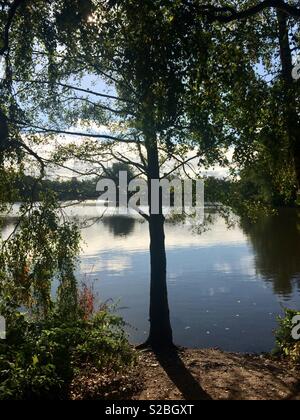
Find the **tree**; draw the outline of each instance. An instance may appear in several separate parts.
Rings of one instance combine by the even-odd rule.
[[[299,153],[300,142],[299,135],[300,131],[298,106],[299,98],[299,81],[294,80],[292,76],[293,67],[293,56],[299,53],[299,12],[298,5],[280,1],[273,1],[253,2],[245,1],[240,3],[238,11],[234,2],[227,2],[225,8],[219,5],[211,6],[197,6],[200,14],[206,8],[209,21],[220,22],[223,26],[234,25],[236,36],[240,37],[243,32],[241,25],[248,27],[251,32],[247,40],[253,53],[252,60],[253,66],[259,66],[256,76],[256,80],[247,84],[246,79],[244,85],[246,89],[240,97],[236,97],[231,103],[234,107],[234,113],[229,111],[230,123],[239,133],[235,146],[235,153],[234,157],[241,168],[254,166],[256,170],[260,166],[265,177],[267,170],[277,192],[287,203],[294,199],[300,184]],[[261,107],[255,109],[257,102]],[[250,101],[244,100],[248,96]]]
[[[269,176],[273,178],[273,183],[277,185],[277,191],[287,202],[294,198],[297,191],[300,187],[300,119],[298,106],[300,92],[299,83],[292,78],[293,66],[293,55],[299,54],[299,10],[296,5],[292,5],[282,1],[263,1],[253,6],[248,2],[241,6],[244,10],[236,12],[233,5],[224,11],[218,11],[226,14],[217,19],[222,22],[239,20],[252,22],[254,25],[253,17],[261,15],[261,21],[256,27],[261,27],[260,42],[264,44],[264,48],[258,47],[259,61],[263,64],[268,76],[259,96],[262,110],[258,120],[251,121],[253,134],[256,125],[256,136],[258,140],[255,152],[257,156],[252,155],[252,159],[257,162],[262,161],[269,169]],[[251,146],[251,137],[242,142],[242,149],[247,142]],[[243,106],[241,111],[244,107],[244,112],[249,110]]]
[[[28,137],[40,141],[41,134],[48,143],[47,135],[65,134],[93,139],[77,148],[74,144],[57,150],[51,161],[58,165],[65,165],[70,157],[81,158],[107,172],[106,164],[114,159],[134,166],[146,176],[150,192],[152,180],[169,176],[173,172],[161,173],[162,160],[175,160],[175,169],[186,166],[194,157],[204,166],[226,162],[225,151],[236,139],[234,132],[230,129],[226,112],[229,108],[224,98],[231,93],[233,83],[241,89],[234,93],[234,99],[247,89],[246,76],[255,86],[256,78],[248,54],[244,54],[230,30],[225,30],[219,25],[213,25],[191,13],[189,2],[158,1],[127,1],[112,7],[111,3],[97,1],[54,2],[49,15],[42,5],[32,8],[29,4],[14,31],[17,40],[23,24],[31,19],[34,23],[33,28],[23,42],[23,46],[34,41],[37,47],[34,51],[29,47],[30,62],[35,58],[39,61],[39,69],[34,65],[28,68],[24,78],[24,61],[19,50],[15,51],[12,67],[16,76],[20,75],[19,84],[21,91],[18,96],[18,113],[10,113],[10,122],[18,127]],[[160,196],[159,214],[142,214],[149,224],[151,271],[150,310],[150,332],[147,343],[153,347],[171,347],[173,343],[169,312],[166,276],[166,256],[164,226],[165,220]],[[78,80],[84,72],[105,81],[111,88],[108,93],[95,92],[80,86],[72,86],[69,81],[76,76]],[[97,126],[104,125],[110,128],[110,133],[96,133],[83,131],[93,120]],[[49,162],[29,149],[28,153],[41,167]],[[48,121],[33,108],[33,103],[48,113]],[[126,145],[127,154],[120,152],[120,144]],[[78,125],[80,119],[81,128],[74,131],[68,127]],[[129,155],[128,148],[135,148],[134,158]],[[192,149],[196,149],[193,157],[185,156]],[[225,72],[224,68],[230,61],[232,68]],[[42,25],[38,18],[43,13]],[[23,148],[29,147],[22,141]],[[149,193],[150,208],[152,198]]]
[[[169,10],[162,10],[160,2],[145,2],[141,5],[134,2],[129,2],[120,8],[109,11],[100,7],[95,12],[95,22],[83,37],[81,47],[77,54],[76,61],[80,55],[87,69],[89,65],[97,75],[107,77],[107,81],[112,80],[120,98],[127,98],[125,110],[118,106],[118,113],[124,115],[128,127],[125,131],[126,142],[133,142],[138,149],[139,163],[127,159],[127,162],[140,169],[147,177],[149,189],[151,192],[151,180],[161,180],[159,152],[160,147],[169,149],[170,155],[174,147],[171,142],[176,122],[181,118],[184,111],[182,102],[183,84],[183,69],[188,63],[188,57],[182,45],[178,45],[178,37],[174,36],[173,30],[176,28],[168,18]],[[166,258],[164,224],[164,218],[161,199],[159,214],[143,214],[149,224],[151,271],[150,306],[150,332],[147,344],[155,348],[172,347],[173,343],[168,301],[166,275]],[[102,44],[93,45],[88,52],[83,48],[87,37],[90,41],[95,37],[101,37]],[[152,196],[149,192],[149,206],[152,206]],[[100,28],[101,19],[108,22]],[[115,155],[110,145],[110,155]],[[95,57],[104,57],[99,59],[95,62]],[[119,155],[118,160],[123,161]]]
[[[101,143],[83,145],[77,149],[72,145],[65,149],[66,155],[61,148],[54,156],[55,163],[63,165],[70,156],[82,157],[91,163],[97,163],[103,171],[108,172],[103,162],[116,158],[121,162],[130,164],[146,175],[150,187],[152,180],[168,176],[172,171],[162,175],[160,170],[161,162],[159,156],[162,151],[165,160],[172,158],[176,161],[175,169],[183,167],[196,157],[209,157],[209,163],[223,161],[221,146],[213,136],[208,113],[197,115],[193,113],[193,98],[197,92],[194,87],[198,70],[199,58],[205,64],[207,35],[204,28],[195,30],[190,38],[184,39],[188,26],[181,27],[180,20],[186,6],[178,5],[173,9],[173,3],[149,2],[138,3],[129,1],[120,8],[108,8],[100,2],[91,3],[89,15],[78,15],[82,2],[77,3],[78,8],[69,15],[66,11],[69,5],[66,1],[55,10],[57,34],[52,28],[57,43],[63,47],[60,55],[55,49],[39,51],[32,53],[41,60],[41,68],[36,79],[28,77],[21,81],[23,87],[34,87],[31,97],[28,89],[25,96],[30,98],[31,109],[26,109],[22,103],[23,115],[31,116],[31,121],[26,118],[11,118],[12,122],[18,125],[27,136],[65,133],[78,136],[99,139]],[[150,328],[148,344],[154,347],[169,347],[173,345],[172,332],[170,322],[166,278],[166,258],[164,228],[164,216],[160,199],[159,214],[142,214],[149,224],[151,267]],[[94,74],[112,84],[117,93],[102,94],[71,86],[66,81],[79,71],[85,71]],[[87,123],[93,120],[98,124],[107,124],[107,119],[117,127],[115,135],[86,133],[79,131],[63,130],[62,125],[63,118],[66,126],[75,125],[79,118]],[[39,123],[36,115],[31,111],[33,102],[48,110],[51,124]],[[118,150],[120,144],[136,148],[139,162],[133,161]],[[196,151],[193,157],[181,158],[190,148],[201,145],[203,152]],[[21,74],[22,61],[14,60],[14,72]],[[188,141],[187,135],[192,119],[196,125]],[[193,58],[189,52],[195,47],[199,54]],[[28,71],[28,75],[37,74],[35,68]],[[75,102],[85,103],[83,107],[74,106]],[[91,100],[91,96],[102,99],[97,102]],[[25,103],[26,98],[22,94],[18,97]],[[200,132],[199,128],[205,130],[205,136]],[[74,98],[74,92],[82,95]],[[67,101],[73,106],[66,108]],[[151,193],[148,200],[151,207]],[[111,102],[105,104],[103,98]],[[45,90],[48,94],[45,102]],[[58,128],[52,127],[57,122]]]
[[[34,203],[35,193],[40,182],[45,176],[45,161],[28,145],[15,121],[23,115],[20,105],[16,99],[14,88],[14,66],[11,61],[12,58],[16,59],[23,46],[27,47],[36,28],[32,20],[34,32],[24,31],[29,10],[33,11],[34,7],[27,0],[0,1],[0,28],[2,37],[0,39],[0,54],[1,64],[5,63],[5,70],[0,81],[0,193],[1,227],[3,220],[3,214],[9,214],[14,204],[19,199],[18,183],[24,184],[27,160],[29,156],[37,163],[38,167],[34,181],[31,185],[30,192],[20,206],[19,216],[12,231],[6,239],[1,237],[0,246],[0,259],[1,263],[0,276],[0,313],[8,317],[13,316],[20,307],[25,307],[35,312],[37,316],[46,317],[52,307],[51,292],[53,278],[59,279],[59,288],[58,297],[60,309],[68,307],[69,311],[76,308],[77,286],[74,273],[79,243],[79,233],[77,227],[72,223],[61,219],[56,198],[51,194],[40,195],[40,203]],[[19,68],[19,73],[25,77],[26,71],[23,69],[32,64],[31,55],[24,53],[22,62],[24,68]],[[43,6],[40,10],[41,14],[48,8],[44,1],[39,3]]]
[[[273,109],[269,107],[267,114],[257,108],[259,101],[277,100],[267,82],[258,77],[255,66],[261,58],[270,63],[274,41],[260,45],[261,39],[270,39],[274,23],[267,20],[274,15],[269,9],[274,7],[297,16],[298,9],[283,2],[261,2],[259,8],[252,8],[252,2],[245,2],[240,13],[227,6],[199,6],[198,2],[161,0],[137,2],[128,0],[121,2],[66,0],[53,2],[48,10],[43,2],[27,3],[11,31],[13,49],[10,66],[17,88],[17,94],[8,93],[15,106],[6,113],[10,126],[23,133],[23,137],[37,143],[54,141],[54,136],[67,134],[71,136],[90,139],[85,144],[60,147],[51,159],[37,155],[22,138],[10,144],[20,148],[38,164],[42,173],[48,163],[65,166],[71,157],[76,157],[98,167],[97,173],[93,167],[87,174],[107,173],[107,165],[115,160],[131,165],[147,177],[149,187],[152,180],[169,176],[173,169],[162,174],[162,164],[172,160],[176,169],[187,166],[193,158],[197,158],[200,165],[206,167],[215,163],[227,164],[225,153],[232,144],[236,149],[236,159],[241,165],[252,158],[257,150],[257,140],[264,139],[270,135],[270,131],[260,130]],[[159,214],[142,214],[149,224],[151,266],[150,335],[147,343],[155,347],[171,347],[173,342],[169,313],[166,278],[166,259],[164,229],[164,215],[161,204]],[[91,91],[80,84],[86,74],[106,84],[108,92]],[[33,24],[22,41],[23,29],[29,21]],[[259,13],[267,9],[266,17],[262,20]],[[191,149],[195,149],[195,156],[186,156]],[[127,153],[120,152],[120,145],[125,145]],[[96,130],[87,130],[92,123],[96,124]],[[253,16],[245,25],[244,17]]]
[[[277,11],[278,30],[278,34],[280,49],[280,54],[282,70],[281,72],[282,84],[284,91],[284,115],[291,153],[294,163],[298,189],[298,195],[300,192],[300,116],[298,106],[300,95],[299,83],[294,80],[292,75],[293,69],[292,54],[289,37],[290,37],[290,30],[287,18],[282,11]]]

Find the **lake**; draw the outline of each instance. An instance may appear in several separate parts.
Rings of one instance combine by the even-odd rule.
[[[222,217],[215,215],[213,223],[202,233],[196,232],[190,224],[166,224],[166,242],[167,248],[169,299],[175,344],[188,347],[216,347],[229,351],[254,352],[268,352],[274,347],[274,338],[273,331],[276,326],[276,318],[283,313],[283,307],[299,309],[300,295],[300,212],[293,209],[282,210],[277,216],[264,218],[256,224],[238,223],[230,229]],[[149,246],[148,225],[136,217],[104,216],[101,220],[82,231],[83,239],[81,260],[77,275],[83,281],[92,283],[99,300],[104,301],[111,300],[118,304],[118,310],[128,324],[127,329],[132,343],[139,343],[146,339],[148,331],[149,283]],[[72,212],[80,217],[96,215],[95,206],[77,206]],[[12,228],[8,223],[4,229],[8,231]]]

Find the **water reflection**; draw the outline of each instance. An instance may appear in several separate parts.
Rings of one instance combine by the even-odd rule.
[[[281,304],[293,308],[299,307],[300,285],[300,235],[299,231],[300,214],[295,210],[285,210],[276,217],[263,219],[255,225],[250,225],[244,222],[229,229],[222,217],[214,215],[214,222],[207,231],[197,235],[190,225],[166,224],[166,241],[167,249],[169,294],[173,329],[176,343],[188,347],[217,347],[232,351],[270,351],[274,345],[273,331],[276,326],[276,318],[282,311]],[[149,240],[148,225],[138,218],[105,215],[101,220],[82,231],[83,238],[81,262],[77,273],[79,280],[91,281],[97,294],[102,301],[110,299],[120,302],[121,314],[132,328],[128,328],[131,341],[135,343],[142,342],[148,333],[149,277],[150,272],[149,255]],[[72,215],[82,218],[99,216],[95,207],[91,204],[72,208]],[[13,224],[10,220],[1,232],[5,237],[11,231]]]
[[[291,295],[295,286],[300,290],[300,212],[294,209],[285,209],[280,211],[278,215],[264,218],[253,225],[246,222],[241,223],[242,228],[250,240],[254,250],[256,270],[267,282],[272,284],[275,293],[287,297]]]
[[[117,216],[112,216],[104,217],[103,220],[103,225],[107,227],[108,227],[110,233],[112,233],[114,237],[119,237],[117,236],[126,237],[130,235],[134,232],[134,231],[137,220],[131,217],[119,216],[115,215]]]

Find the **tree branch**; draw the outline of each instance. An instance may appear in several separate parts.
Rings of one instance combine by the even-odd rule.
[[[21,5],[25,3],[26,0],[14,0],[8,12],[8,16],[7,20],[2,37],[2,41],[3,45],[0,49],[0,56],[3,56],[9,49],[9,35],[12,24],[18,10]]]
[[[135,141],[129,139],[116,137],[114,136],[102,134],[97,134],[77,132],[62,130],[43,127],[24,122],[15,120],[14,120],[10,122],[12,122],[20,125],[24,127],[25,128],[30,128],[35,130],[33,134],[54,134],[67,135],[79,137],[82,137],[111,140],[128,144],[131,143],[135,143]]]
[[[283,12],[289,16],[297,18],[300,18],[300,8],[291,5],[282,0],[265,0],[260,2],[256,5],[241,11],[237,11],[231,7],[220,7],[208,5],[202,5],[197,8],[200,12],[206,14],[210,21],[217,21],[223,23],[228,23],[237,20],[241,20],[246,19],[255,15],[265,10],[266,9],[275,8],[278,10]]]
[[[134,94],[136,97],[136,93],[133,91],[131,86],[123,79],[124,80],[119,80],[117,79],[113,76],[100,69],[98,65],[94,63],[92,63],[88,60],[86,58],[74,57],[68,57],[73,60],[77,63],[81,65],[86,69],[87,66],[93,68],[95,72],[96,70],[98,74],[98,75],[102,75],[103,77],[108,79],[116,85],[120,84],[130,89]],[[38,51],[33,51],[34,54],[47,56],[47,53],[45,53]],[[56,53],[55,56],[61,58],[65,60],[65,56]]]
[[[28,146],[24,143],[20,141],[16,140],[14,140],[10,143],[13,145],[19,148],[20,148],[24,149],[27,153],[36,159],[40,165],[41,169],[40,179],[42,179],[45,175],[45,163],[43,159],[35,152]]]
[[[143,172],[141,173],[145,173],[147,172],[147,168],[142,164],[134,161],[124,156],[123,156],[118,152],[117,151],[117,155],[111,151],[111,155],[117,160],[122,163],[127,164],[138,168]]]
[[[160,178],[162,179],[166,178],[176,171],[177,170],[181,168],[184,168],[186,164],[187,165],[192,161],[196,159],[196,158],[200,156],[198,152],[196,156],[195,154],[194,156],[189,158],[184,161],[182,161],[177,158],[175,159],[180,163],[172,169],[172,170],[165,174]]]
[[[74,90],[78,92],[86,93],[95,96],[113,100],[121,102],[129,103],[133,104],[134,102],[128,99],[118,97],[111,95],[101,93],[87,89],[77,87],[67,84],[59,82],[55,82],[35,80],[15,80],[16,82],[21,83],[28,83],[46,85],[50,85],[50,84],[62,87],[67,89]]]

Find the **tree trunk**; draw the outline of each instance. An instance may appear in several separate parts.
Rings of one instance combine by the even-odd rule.
[[[7,120],[5,115],[0,108],[0,165],[3,165],[4,161],[4,153],[7,151],[8,147],[8,138],[9,134]]]
[[[299,116],[297,110],[297,99],[295,87],[296,81],[293,79],[292,74],[293,66],[291,49],[289,39],[289,35],[287,17],[283,12],[277,10],[278,29],[279,35],[280,53],[282,68],[282,77],[284,85],[285,115],[286,127],[289,140],[289,145],[294,165],[297,181],[298,195],[300,191],[300,131]]]
[[[147,342],[154,348],[158,348],[173,347],[173,340],[169,310],[167,286],[166,273],[167,270],[166,263],[165,236],[164,231],[164,218],[160,215],[151,215],[149,220],[150,240],[151,277],[150,298],[150,333]]]
[[[173,347],[173,337],[170,319],[167,285],[167,269],[164,226],[165,220],[162,209],[162,201],[160,196],[160,206],[159,214],[151,214],[151,179],[160,179],[159,160],[156,135],[152,135],[151,138],[146,140],[146,144],[148,159],[148,184],[150,212],[149,222],[150,240],[151,283],[150,292],[150,333],[146,344],[153,348],[158,349],[169,348]]]

